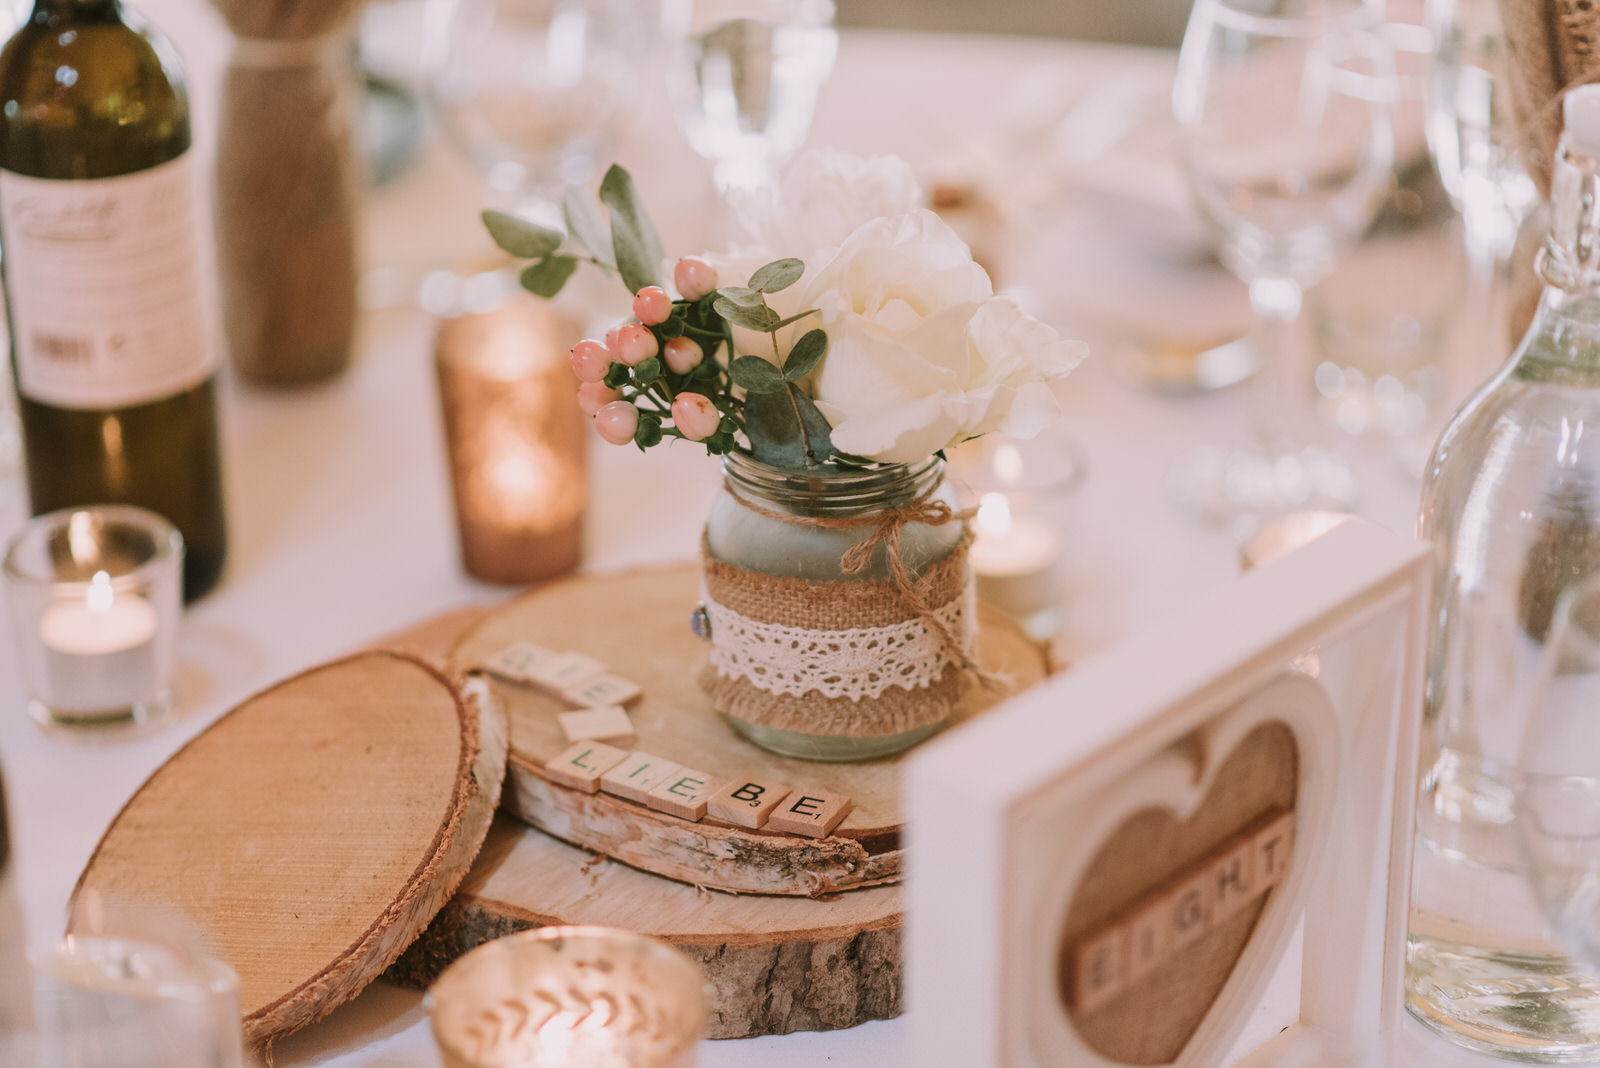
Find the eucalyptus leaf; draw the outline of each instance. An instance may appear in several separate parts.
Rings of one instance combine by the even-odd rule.
[[[820,463],[829,459],[834,451],[831,439],[831,426],[810,397],[800,390],[790,387],[788,392],[798,411],[806,442],[810,452],[809,462]]]
[[[804,378],[817,366],[827,349],[827,336],[822,329],[813,329],[805,334],[795,343],[786,359],[783,370],[783,377],[790,382],[797,382]]]
[[[481,218],[491,237],[501,249],[520,259],[542,259],[559,249],[564,237],[560,232],[501,211],[487,210],[482,213]]]
[[[779,467],[794,469],[803,468],[806,463],[806,451],[795,409],[782,391],[776,393],[752,394],[747,397],[744,412],[745,430],[752,456],[759,461]]]
[[[775,293],[787,288],[800,279],[804,272],[804,262],[796,258],[785,258],[766,264],[749,277],[749,288],[765,293]]]
[[[755,307],[744,307],[720,298],[715,304],[715,308],[719,315],[729,322],[742,327],[760,332],[769,332],[777,328],[781,321],[779,314],[763,304]]]
[[[574,256],[562,254],[548,256],[524,269],[520,276],[520,284],[532,293],[545,298],[552,298],[558,294],[577,268],[578,262]]]
[[[600,201],[610,209],[612,242],[616,265],[629,292],[636,293],[641,288],[660,285],[658,271],[664,255],[660,239],[638,195],[630,174],[619,165],[613,164],[603,178],[599,191]]]
[[[593,201],[577,187],[570,186],[565,189],[563,200],[563,214],[571,240],[581,247],[596,259],[609,266],[615,267],[613,254],[606,233],[605,225]]]
[[[716,292],[717,296],[724,298],[737,306],[746,307],[759,307],[765,305],[765,299],[763,294],[755,289],[739,286],[720,287]]]
[[[650,385],[661,375],[662,363],[659,357],[653,356],[641,361],[633,367],[634,383],[640,388],[646,388]]]
[[[758,356],[749,355],[737,358],[730,366],[730,376],[735,384],[742,387],[752,394],[763,394],[781,392],[785,387],[783,375],[774,365]]]

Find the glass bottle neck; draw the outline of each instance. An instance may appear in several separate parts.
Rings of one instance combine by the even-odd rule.
[[[35,0],[29,21],[34,23],[55,24],[65,21],[104,22],[122,21],[122,10],[120,0]]]

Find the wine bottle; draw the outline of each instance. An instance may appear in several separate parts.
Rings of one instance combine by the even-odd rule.
[[[163,38],[126,21],[118,0],[37,0],[28,19],[0,52],[0,253],[32,511],[104,502],[131,502],[162,514],[178,527],[186,542],[185,597],[191,601],[212,587],[221,573],[226,545],[215,394],[219,356],[202,296],[199,217],[194,208],[198,179],[186,91],[176,59]]]

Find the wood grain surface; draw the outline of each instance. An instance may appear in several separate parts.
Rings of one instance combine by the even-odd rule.
[[[595,657],[644,688],[645,698],[631,709],[639,749],[720,778],[742,776],[849,796],[855,807],[831,836],[817,840],[708,822],[691,823],[606,794],[586,794],[550,783],[544,764],[569,746],[556,719],[563,705],[527,686],[496,682],[511,714],[511,749],[504,806],[518,817],[565,840],[649,871],[693,884],[744,893],[816,895],[893,882],[901,878],[899,757],[849,764],[799,761],[767,752],[742,739],[715,712],[694,681],[706,647],[689,629],[689,617],[698,600],[699,567],[690,563],[656,569],[576,577],[540,587],[489,612],[462,636],[451,656],[460,667],[480,663],[518,640]],[[1047,674],[1046,652],[1001,614],[981,607],[978,658],[984,667],[1009,677],[1014,688],[1032,685]],[[994,705],[1004,694],[972,686],[955,722],[967,719]]]
[[[453,894],[479,851],[500,796],[507,742],[505,711],[482,680],[456,678],[421,658],[398,652],[366,652],[295,676],[242,703],[182,748],[152,775],[112,821],[80,878],[73,898],[95,895],[107,903],[129,900],[171,908],[197,925],[215,953],[238,972],[245,1038],[259,1047],[318,1018],[353,996],[397,958]]]

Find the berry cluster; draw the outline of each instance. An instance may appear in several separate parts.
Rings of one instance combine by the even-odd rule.
[[[728,373],[715,357],[718,347],[733,344],[728,324],[715,309],[717,278],[715,270],[701,259],[687,257],[677,261],[673,281],[682,298],[675,301],[661,286],[642,286],[633,297],[634,320],[609,330],[604,341],[584,339],[571,350],[571,366],[579,381],[579,402],[603,439],[614,444],[634,443],[645,449],[670,436],[704,443],[711,454],[722,454],[734,449],[741,405],[732,394]]]

